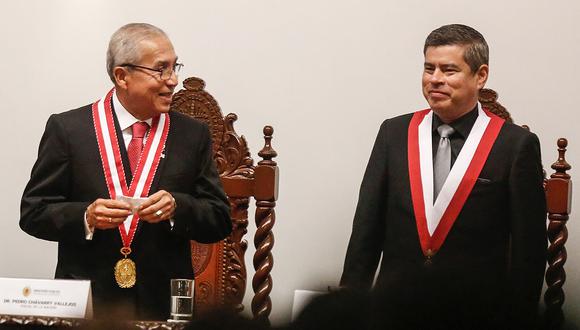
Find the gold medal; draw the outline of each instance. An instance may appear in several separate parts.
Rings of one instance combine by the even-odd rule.
[[[115,279],[120,288],[130,288],[134,286],[136,282],[136,266],[134,262],[126,256],[131,253],[131,249],[128,247],[121,248],[121,252],[125,257],[117,262],[114,269]]]

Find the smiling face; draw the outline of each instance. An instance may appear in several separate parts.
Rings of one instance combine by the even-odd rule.
[[[176,74],[172,74],[170,78],[166,80],[161,80],[158,72],[138,68],[122,67],[116,67],[114,71],[119,99],[125,108],[137,119],[144,120],[154,117],[161,113],[165,113],[169,111],[173,93],[178,81]],[[177,60],[177,57],[170,41],[165,36],[158,36],[143,40],[139,43],[138,50],[141,56],[138,63],[129,63],[154,69],[161,69],[169,67],[173,67]]]
[[[474,108],[478,100],[479,90],[484,87],[488,74],[489,69],[487,65],[481,65],[476,72],[472,72],[469,66],[464,59],[464,54],[466,46],[458,45],[445,45],[441,46],[428,47],[425,53],[425,60],[422,78],[422,84],[423,94],[432,109],[444,122],[448,123],[462,116]]]

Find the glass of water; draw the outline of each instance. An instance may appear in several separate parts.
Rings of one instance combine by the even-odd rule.
[[[186,322],[191,320],[193,315],[194,282],[194,279],[171,279],[171,308],[170,319],[167,321]]]

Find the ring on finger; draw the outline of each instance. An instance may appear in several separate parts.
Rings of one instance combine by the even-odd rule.
[[[110,216],[107,220],[107,222],[112,223],[112,219]]]
[[[161,210],[159,210],[155,212],[155,214],[157,217],[161,217],[163,215],[163,211]]]

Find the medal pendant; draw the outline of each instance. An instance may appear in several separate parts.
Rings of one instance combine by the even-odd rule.
[[[136,282],[136,266],[134,262],[126,256],[131,252],[130,248],[122,247],[121,252],[125,257],[117,262],[114,269],[115,279],[120,288],[130,288],[134,286]]]

